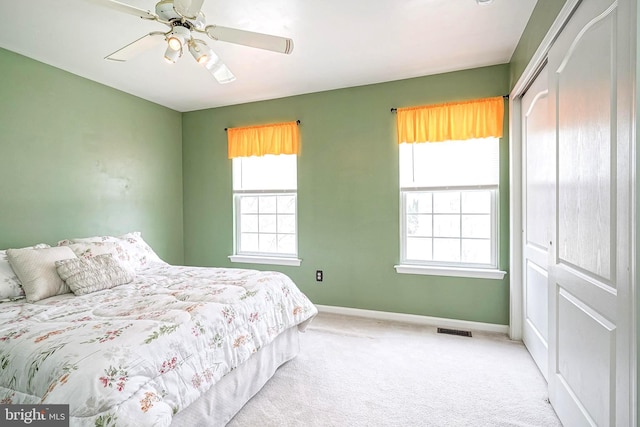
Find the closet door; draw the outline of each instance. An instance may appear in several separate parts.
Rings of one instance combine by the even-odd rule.
[[[522,190],[523,234],[523,327],[523,341],[544,377],[548,380],[548,331],[549,320],[548,300],[549,296],[548,287],[549,243],[552,237],[551,225],[553,216],[555,183],[555,165],[554,128],[550,114],[547,80],[547,68],[545,65],[522,98],[522,166],[523,186]]]
[[[631,35],[629,0],[583,0],[549,52],[549,98],[556,127],[555,214],[552,220],[553,236],[549,243],[550,263],[549,391],[551,401],[564,426],[629,426],[630,408],[630,263],[630,132],[632,113],[629,59],[631,52],[628,41]]]

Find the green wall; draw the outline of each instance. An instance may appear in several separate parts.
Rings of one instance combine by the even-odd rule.
[[[507,64],[485,68],[219,108],[183,113],[183,161],[185,262],[192,265],[245,267],[278,270],[289,274],[314,303],[319,304],[433,316],[501,324],[508,324],[509,305],[508,276],[503,280],[488,280],[397,274],[392,266],[399,262],[399,214],[398,147],[395,140],[395,118],[389,108],[469,99],[507,94],[509,86],[509,68]],[[233,222],[232,214],[231,163],[226,154],[226,127],[286,121],[301,119],[301,153],[298,160],[298,218],[300,267],[231,264],[227,257],[233,252],[232,238]],[[505,136],[501,141],[501,187],[500,268],[508,269],[508,129],[505,117]],[[316,269],[324,270],[325,277],[322,283],[314,282]]]
[[[566,0],[538,0],[521,38],[512,56],[510,64],[510,88],[513,88],[548,31],[566,2]]]
[[[0,49],[0,178],[0,248],[18,247],[41,242],[53,244],[64,238],[108,234],[120,234],[138,229],[160,256],[172,263],[183,263],[182,204],[182,165],[181,114],[5,50]]]

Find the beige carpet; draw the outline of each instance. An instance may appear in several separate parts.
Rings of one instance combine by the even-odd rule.
[[[229,423],[229,427],[260,426],[491,426],[545,427],[561,425],[547,400],[546,383],[522,343],[510,341],[505,335],[474,333],[472,338],[437,334],[434,328],[327,314],[320,314],[302,336],[301,353],[293,360],[282,366],[265,386]]]

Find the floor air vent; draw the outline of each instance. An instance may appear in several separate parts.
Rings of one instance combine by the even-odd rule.
[[[472,333],[469,331],[457,330],[453,329],[441,328],[437,328],[437,332],[439,333],[446,334],[455,335],[459,336],[472,337]]]

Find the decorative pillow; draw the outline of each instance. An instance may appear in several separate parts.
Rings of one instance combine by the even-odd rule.
[[[6,251],[10,265],[18,277],[23,287],[26,298],[28,302],[33,302],[53,296],[70,292],[69,288],[62,280],[59,276],[56,269],[55,261],[77,257],[69,247],[54,247],[50,248],[32,249],[33,248],[12,249]]]
[[[161,263],[166,264],[152,249],[142,238],[140,232],[131,232],[118,237],[110,236],[98,236],[83,238],[76,238],[63,240],[58,242],[57,246],[67,246],[76,243],[91,243],[95,244],[116,243],[120,243],[126,253],[126,257],[133,267],[137,270],[146,266],[151,263]]]
[[[24,296],[24,292],[17,277],[9,264],[5,250],[0,251],[0,299],[3,299]]]
[[[118,242],[122,239],[112,236],[92,236],[94,237],[80,238],[75,238],[62,240],[57,242],[57,246],[67,246],[73,243],[97,243],[114,242]]]
[[[117,242],[102,241],[98,242],[93,242],[71,243],[67,245],[75,254],[79,258],[92,258],[99,255],[106,254],[111,254],[115,260],[116,260],[130,268],[134,268],[130,255],[124,247],[123,242]]]
[[[0,300],[11,298],[17,298],[24,297],[24,291],[20,284],[20,282],[10,265],[7,257],[6,250],[0,250]],[[30,248],[47,248],[51,246],[46,244],[39,244]]]
[[[166,264],[153,250],[143,239],[140,232],[132,232],[119,237],[121,239],[128,244],[128,247],[125,246],[133,262],[136,266],[136,268],[140,268],[152,263],[159,263]]]
[[[124,266],[114,259],[111,253],[107,253],[88,258],[79,258],[56,261],[56,268],[59,275],[71,289],[75,295],[82,295],[110,288],[131,282],[135,278],[135,274],[133,270]]]

